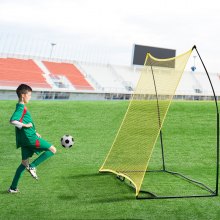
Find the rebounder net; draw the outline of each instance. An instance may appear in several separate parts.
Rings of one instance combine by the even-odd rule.
[[[111,172],[128,179],[134,185],[136,192],[136,196],[138,195],[154,148],[171,102],[188,60],[193,50],[189,50],[189,51],[179,56],[167,59],[158,59],[149,54],[147,54],[144,66],[135,90],[129,103],[128,108],[109,152],[99,172]]]

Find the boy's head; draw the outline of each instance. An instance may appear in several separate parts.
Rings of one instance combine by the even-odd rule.
[[[28,103],[29,99],[30,101],[31,96],[32,88],[29,86],[25,84],[20,84],[16,90],[17,95],[19,99],[19,101],[26,103]]]

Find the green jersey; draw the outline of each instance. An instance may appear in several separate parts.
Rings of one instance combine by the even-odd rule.
[[[35,145],[37,139],[38,139],[33,121],[30,113],[25,105],[20,103],[17,103],[15,112],[13,114],[11,117],[10,121],[17,121],[21,122],[25,124],[32,123],[33,126],[29,128],[22,127],[21,129],[15,127],[16,139],[16,144],[17,148],[26,146]]]

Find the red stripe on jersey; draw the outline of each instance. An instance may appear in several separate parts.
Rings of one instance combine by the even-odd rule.
[[[25,114],[26,114],[27,110],[26,106],[25,106],[23,111],[21,119],[20,118],[19,122],[22,122]]]
[[[40,146],[40,141],[38,140],[37,139],[35,144],[36,148],[39,148]]]

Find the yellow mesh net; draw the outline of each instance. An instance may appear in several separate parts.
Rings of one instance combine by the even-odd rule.
[[[136,195],[138,195],[146,172],[151,155],[161,129],[169,107],[188,60],[192,51],[191,49],[189,51],[179,56],[167,59],[158,59],[148,54],[147,54],[144,66],[139,79],[137,86],[131,99],[126,113],[110,150],[106,158],[104,163],[100,169],[100,172],[111,172],[124,177],[131,181],[135,187],[136,191]]]

